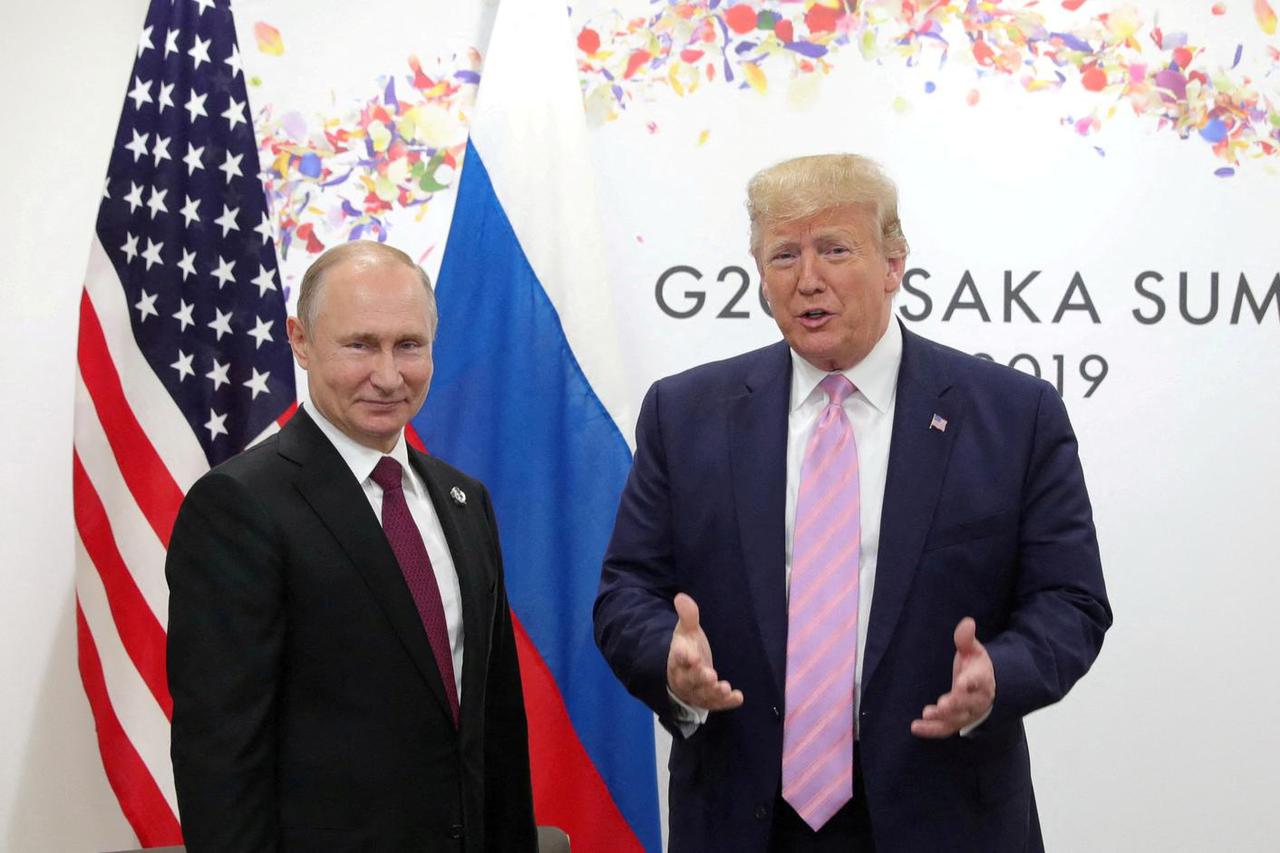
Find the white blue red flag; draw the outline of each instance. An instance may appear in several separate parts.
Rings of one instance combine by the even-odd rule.
[[[501,530],[508,591],[515,618],[529,720],[537,819],[567,829],[576,850],[661,850],[652,714],[622,689],[594,645],[591,618],[600,565],[632,454],[619,423],[628,424],[601,246],[583,107],[564,5],[512,0],[501,4],[488,49],[449,236],[436,291],[442,320],[434,351],[436,370],[427,404],[415,424],[428,449],[482,479],[491,490]]]

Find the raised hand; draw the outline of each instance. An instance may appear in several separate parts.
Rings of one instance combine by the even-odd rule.
[[[976,638],[976,623],[971,617],[964,617],[957,626],[954,633],[955,655],[953,665],[953,680],[951,690],[939,697],[936,703],[925,707],[920,718],[911,723],[911,734],[925,738],[945,738],[984,718],[993,705],[995,693],[995,679],[992,661],[982,644]]]
[[[685,593],[675,595],[674,604],[678,617],[678,623],[673,633],[667,663],[667,684],[672,693],[688,706],[712,711],[736,708],[743,703],[742,691],[733,689],[727,681],[719,680],[712,663],[712,654],[708,640],[699,623],[699,610],[693,599]]]

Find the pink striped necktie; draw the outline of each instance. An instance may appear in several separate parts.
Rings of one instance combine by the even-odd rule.
[[[819,384],[829,399],[809,440],[803,460],[796,509],[788,613],[782,789],[783,797],[812,829],[818,830],[853,796],[853,709],[857,647],[860,529],[859,461],[852,426],[841,404],[855,389],[843,374],[829,374]]]

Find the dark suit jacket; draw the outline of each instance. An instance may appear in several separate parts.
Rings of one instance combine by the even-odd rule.
[[[465,643],[459,728],[455,729],[423,625],[379,522],[345,461],[303,410],[276,435],[206,474],[189,491],[176,521],[165,566],[170,588],[168,667],[173,700],[172,755],[184,836],[192,851],[535,850],[526,723],[493,509],[483,485],[434,458],[410,449],[411,463],[424,480],[443,527],[460,582]],[[449,498],[455,485],[467,496],[463,506]]]
[[[1060,699],[1093,662],[1111,619],[1077,447],[1062,401],[1049,384],[904,332],[873,601],[867,632],[858,737],[871,820],[879,853],[938,851],[992,853],[1041,849],[1022,716]],[[787,421],[791,367],[788,346],[781,343],[658,381],[645,398],[637,429],[637,450],[605,561],[595,616],[597,642],[618,676],[675,734],[670,763],[670,851],[764,851],[780,784],[787,628],[784,535]],[[716,713],[686,740],[674,729],[664,673],[675,617],[671,600],[681,590],[695,598],[720,676],[745,693],[738,710]],[[955,624],[971,615],[995,666],[996,695],[993,713],[973,737],[923,741],[910,734],[909,723],[951,686]],[[944,431],[929,428],[934,413],[948,421]]]

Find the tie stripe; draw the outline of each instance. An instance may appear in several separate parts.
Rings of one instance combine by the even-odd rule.
[[[860,544],[859,537],[851,537],[833,557],[824,564],[819,575],[814,578],[814,584],[797,597],[796,608],[806,608],[811,602],[813,597],[820,593],[833,594],[830,590],[824,588],[823,584],[843,566],[848,566],[848,559],[856,559]],[[806,561],[802,566],[793,560],[793,575],[797,566],[802,569],[808,569],[810,561]]]
[[[788,634],[782,794],[808,825],[817,831],[852,797],[853,718],[858,618],[858,561],[860,549],[859,474],[856,441],[842,402],[855,390],[845,376],[834,374],[825,377],[820,386],[829,399],[809,439],[802,465],[793,539],[791,584],[788,605]]]

